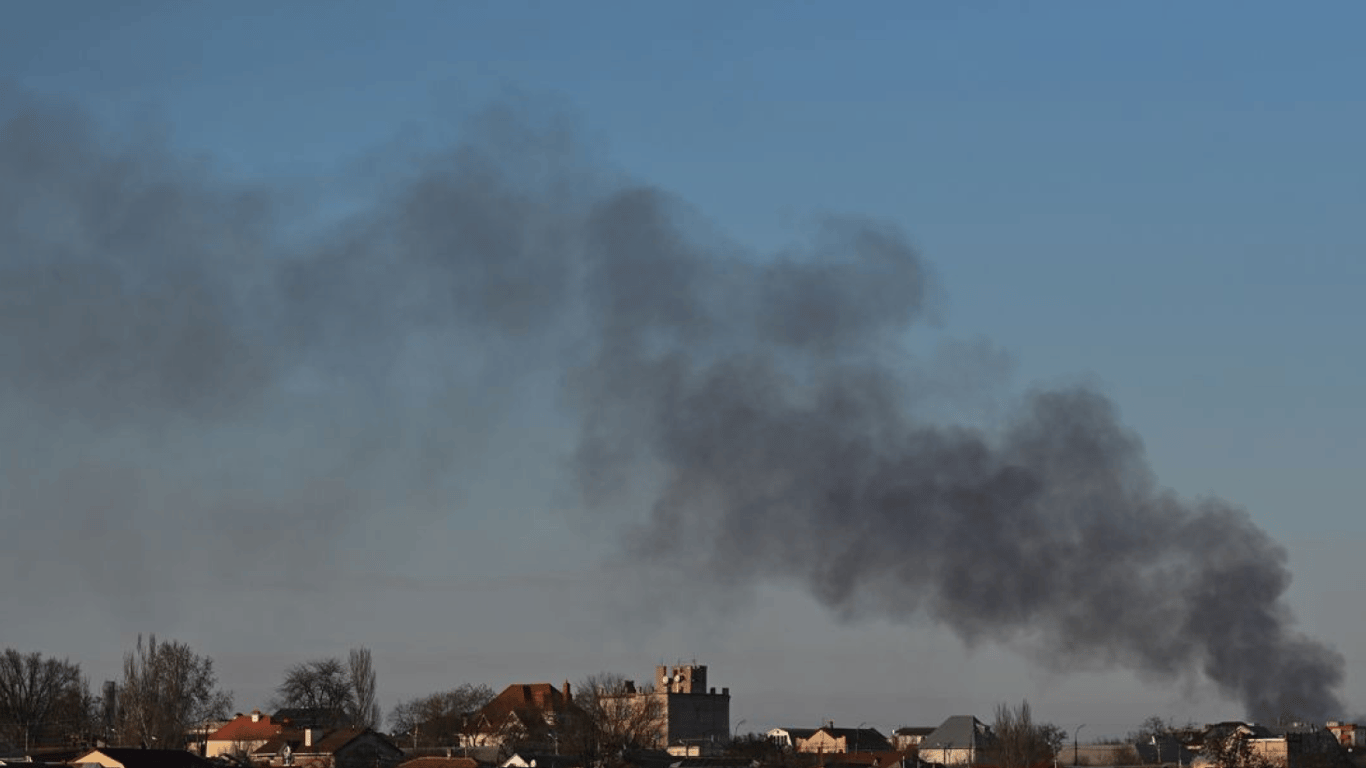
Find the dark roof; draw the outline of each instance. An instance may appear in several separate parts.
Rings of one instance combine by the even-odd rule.
[[[914,735],[926,736],[933,732],[936,728],[932,727],[903,727],[895,730],[892,734],[900,736],[916,736]]]
[[[73,763],[91,762],[82,759],[97,753],[123,764],[126,768],[212,768],[212,763],[199,756],[184,750],[167,749],[111,748],[102,748],[86,752],[72,760]]]
[[[252,754],[267,755],[279,753],[286,744],[295,755],[314,754],[334,754],[354,740],[364,735],[369,734],[389,745],[397,752],[402,752],[384,736],[366,728],[344,728],[324,731],[311,746],[304,746],[304,733],[300,730],[291,730],[283,731],[273,736],[255,750]]]
[[[467,757],[421,756],[400,763],[395,768],[477,768],[479,764],[477,760]]]
[[[951,716],[924,738],[921,744],[922,749],[954,749],[979,748],[989,743],[992,739],[990,728],[973,716]]]
[[[828,734],[837,739],[844,738],[848,749],[852,751],[868,752],[889,751],[891,745],[881,733],[874,728],[846,728],[824,727],[817,730]]]
[[[43,747],[31,748],[27,754],[29,759],[36,764],[47,764],[70,763],[74,758],[89,754],[92,750],[88,745],[80,747]]]

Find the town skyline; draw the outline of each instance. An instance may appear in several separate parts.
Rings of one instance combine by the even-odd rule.
[[[426,678],[431,688],[396,695],[385,686],[385,659],[377,655],[371,659],[377,674],[378,731],[393,733],[397,705],[460,688],[483,687],[492,694],[534,684],[572,693],[606,679],[623,681],[642,691],[654,689],[659,668],[670,670],[700,668],[713,693],[723,690],[729,700],[727,731],[737,735],[763,735],[774,729],[857,728],[874,728],[889,737],[899,727],[934,727],[949,717],[972,716],[989,723],[997,709],[1031,701],[1028,696],[1013,701],[1003,697],[996,700],[957,705],[947,696],[938,703],[946,709],[938,712],[921,696],[911,695],[888,699],[880,695],[842,697],[838,704],[846,709],[829,713],[814,721],[795,721],[783,712],[811,712],[809,707],[789,707],[748,697],[745,690],[733,688],[729,678],[700,659],[692,658],[659,663],[640,674],[608,666],[579,676],[554,679],[525,676],[492,683],[477,679],[450,679]],[[1034,707],[1035,722],[1055,725],[1083,743],[1112,743],[1138,731],[1155,717],[1175,727],[1201,727],[1221,722],[1242,721],[1274,726],[1282,719],[1263,721],[1229,713],[1203,720],[1156,709],[1134,722],[1105,721],[1102,709],[1092,713],[1102,716],[1070,724],[1051,717],[1048,708]],[[228,695],[227,715],[238,716],[255,712],[268,715],[295,706],[283,691],[286,678],[334,657],[345,665],[345,653],[332,657],[320,655],[295,658],[274,673],[271,688],[245,699],[234,687],[232,679],[225,679],[215,658],[197,648],[188,649],[212,663],[217,688]],[[83,665],[80,669],[94,696],[103,696],[107,685],[123,686],[124,680],[119,676],[97,680]],[[791,689],[794,695],[820,703],[816,706],[830,707],[819,690]],[[62,659],[37,651],[43,657],[80,665],[79,659]],[[1355,722],[1350,716],[1336,716],[1323,721]],[[174,644],[181,641],[168,637],[146,639]],[[36,649],[1,649],[32,653]]]

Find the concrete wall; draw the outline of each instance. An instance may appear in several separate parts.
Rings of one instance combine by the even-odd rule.
[[[265,738],[256,740],[210,740],[206,742],[204,757],[210,758],[241,753],[249,754],[257,748],[267,743]]]

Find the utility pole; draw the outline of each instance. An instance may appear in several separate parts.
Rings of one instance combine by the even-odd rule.
[[[1074,766],[1080,765],[1078,757],[1079,751],[1079,733],[1081,729],[1085,727],[1085,724],[1081,724],[1074,730]]]

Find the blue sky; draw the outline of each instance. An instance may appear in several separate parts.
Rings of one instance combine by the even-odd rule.
[[[1356,649],[1354,544],[1366,533],[1354,480],[1365,456],[1361,346],[1366,164],[1361,5],[1038,3],[358,3],[69,3],[13,5],[0,32],[0,77],[23,94],[75,104],[118,141],[149,134],[230,183],[265,185],[326,221],[364,200],[392,158],[452,145],[486,105],[502,100],[570,130],[599,174],[649,183],[673,194],[756,259],[797,242],[824,213],[868,216],[900,226],[933,268],[939,290],[933,335],[906,341],[918,354],[941,342],[988,346],[1009,361],[1007,380],[983,413],[1032,387],[1082,381],[1111,396],[1144,443],[1161,483],[1190,498],[1213,494],[1234,502],[1289,549],[1296,579],[1289,598],[1305,629],[1342,650],[1348,661],[1347,702],[1360,706],[1366,661]],[[347,568],[354,583],[237,586],[232,576],[188,580],[180,609],[118,624],[113,636],[88,631],[102,616],[99,599],[69,595],[71,610],[46,608],[3,641],[68,655],[107,676],[138,629],[188,639],[214,654],[242,709],[262,704],[283,665],[362,643],[374,648],[385,697],[418,695],[434,684],[577,678],[606,668],[641,677],[657,662],[695,657],[736,694],[731,713],[751,726],[804,725],[826,718],[896,727],[969,712],[985,718],[996,701],[1028,697],[1042,717],[1098,735],[1122,732],[1153,712],[1196,721],[1236,716],[1213,691],[1116,671],[1045,675],[998,646],[963,651],[955,637],[930,623],[841,625],[796,591],[769,587],[738,613],[700,605],[685,614],[613,628],[612,554],[563,489],[564,427],[545,406],[485,425],[489,449],[467,459],[480,479],[459,482],[459,520],[345,532],[377,561]],[[317,433],[305,430],[260,451],[306,451]],[[360,604],[371,625],[342,620]],[[31,606],[0,597],[9,616]],[[471,403],[491,397],[472,383]]]

